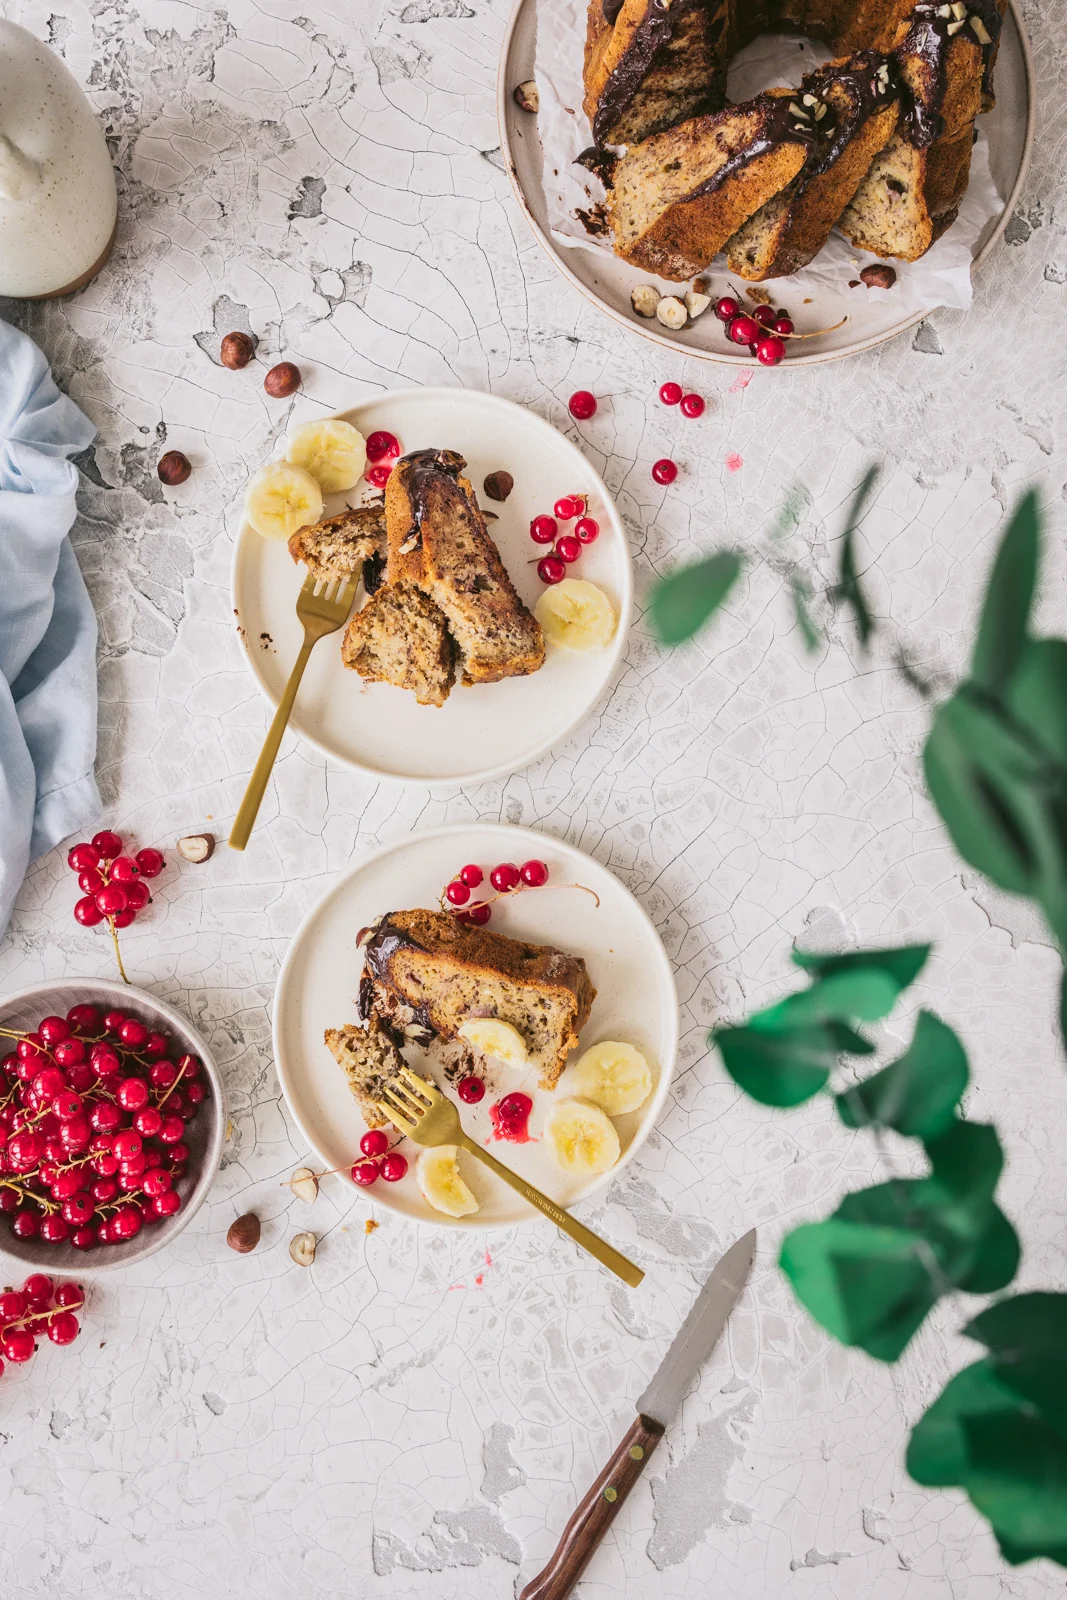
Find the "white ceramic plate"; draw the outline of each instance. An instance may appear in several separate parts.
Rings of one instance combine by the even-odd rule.
[[[326,1169],[344,1168],[359,1158],[359,1140],[366,1128],[343,1074],[323,1042],[324,1029],[357,1020],[356,1001],[362,956],[355,943],[358,930],[389,910],[434,905],[445,884],[466,862],[477,862],[487,872],[499,862],[538,858],[549,864],[551,884],[583,883],[600,897],[600,906],[581,889],[551,888],[525,891],[493,905],[492,929],[517,938],[554,945],[584,958],[598,994],[581,1037],[582,1049],[608,1038],[632,1043],[644,1053],[653,1069],[653,1092],[640,1110],[615,1120],[622,1147],[620,1163],[607,1174],[581,1185],[559,1170],[538,1138],[552,1096],[536,1089],[534,1078],[493,1065],[489,1092],[479,1106],[460,1106],[464,1127],[474,1138],[490,1139],[489,1106],[507,1092],[521,1089],[534,1098],[530,1144],[492,1141],[492,1152],[559,1203],[569,1206],[608,1181],[635,1154],[660,1112],[674,1067],[678,1036],[678,1005],[672,969],[653,925],[630,893],[607,870],[585,854],[533,830],[497,824],[472,824],[425,831],[376,854],[342,878],[309,914],[295,936],[279,976],[274,1007],[275,1062],[286,1101],[300,1129]],[[450,1219],[425,1204],[412,1170],[419,1149],[406,1140],[399,1147],[411,1162],[408,1175],[398,1183],[379,1181],[365,1192],[373,1201],[427,1223],[480,1228],[543,1220],[519,1196],[470,1157],[461,1153],[461,1172],[479,1201],[480,1211],[462,1219]],[[444,1082],[423,1052],[412,1046],[405,1052],[414,1069]],[[567,1094],[567,1072],[556,1093]]]
[[[548,647],[545,665],[531,676],[471,687],[456,686],[443,708],[418,706],[412,694],[388,685],[367,685],[341,662],[341,632],[318,643],[311,657],[290,723],[293,730],[345,764],[382,777],[429,786],[457,786],[515,773],[560,743],[589,713],[610,684],[624,649],[632,605],[632,572],[625,532],[602,479],[576,447],[536,414],[512,402],[476,391],[431,388],[396,391],[339,413],[366,435],[378,429],[395,433],[404,451],[436,446],[457,450],[468,460],[467,473],[483,506],[499,514],[489,529],[521,598],[531,609],[544,589],[536,573],[536,559],[548,552],[529,538],[529,522],[564,494],[584,493],[601,532],[569,572],[599,585],[610,596],[619,624],[607,649],[583,653]],[[233,602],[251,668],[272,706],[277,705],[303,638],[294,610],[305,571],[293,562],[284,543],[262,539],[244,523],[237,538],[233,570]],[[511,471],[516,484],[506,503],[494,503],[481,492],[485,476],[498,468]],[[326,514],[343,510],[346,495],[327,496]]]
[[[724,341],[721,326],[710,312],[681,333],[670,333],[633,314],[629,293],[636,283],[649,281],[649,275],[603,252],[560,246],[549,229],[542,183],[542,154],[534,117],[520,110],[511,96],[515,85],[534,77],[536,14],[537,0],[517,0],[502,48],[498,80],[498,118],[502,150],[515,192],[534,234],[561,274],[603,311],[637,335],[683,354],[749,368],[759,364],[749,354],[732,350]],[[999,193],[1007,196],[1001,214],[991,220],[975,246],[974,261],[979,264],[1001,237],[1013,212],[1028,168],[1034,132],[1033,65],[1028,39],[1015,0],[1009,0],[996,68],[997,107],[980,119],[989,139],[991,168]],[[849,320],[837,331],[804,341],[803,354],[789,352],[788,367],[827,362],[877,346],[914,326],[936,308],[902,314],[889,300],[858,302],[827,290],[819,290],[805,308],[805,326],[830,328],[847,314]]]

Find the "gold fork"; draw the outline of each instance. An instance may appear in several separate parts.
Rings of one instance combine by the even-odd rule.
[[[355,575],[328,582],[309,574],[298,595],[296,613],[304,628],[304,641],[277,709],[231,830],[228,842],[233,849],[244,850],[260,807],[304,671],[315,643],[344,626],[350,614],[358,581]]]
[[[564,1231],[578,1244],[632,1287],[639,1286],[644,1276],[643,1271],[533,1186],[504,1165],[464,1132],[456,1106],[433,1085],[406,1067],[398,1070],[397,1078],[383,1089],[379,1109],[415,1142],[428,1147],[453,1144],[469,1152]]]

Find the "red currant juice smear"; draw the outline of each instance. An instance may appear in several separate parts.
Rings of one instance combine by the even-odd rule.
[[[533,1107],[532,1099],[524,1093],[514,1092],[505,1096],[497,1103],[489,1107],[489,1114],[493,1128],[493,1138],[515,1143],[531,1142],[528,1124]]]

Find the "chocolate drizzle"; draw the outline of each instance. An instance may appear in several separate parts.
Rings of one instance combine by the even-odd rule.
[[[369,1022],[373,1013],[379,1023],[398,1043],[416,1037],[422,1045],[431,1042],[437,1034],[427,1007],[414,1004],[396,995],[389,977],[389,966],[396,954],[403,949],[424,950],[423,946],[406,931],[399,928],[386,916],[382,920],[364,950],[364,965],[359,984],[357,1010],[361,1021]],[[386,1010],[384,1014],[375,1002],[386,999]],[[435,452],[420,452],[429,455]]]
[[[409,453],[398,463],[396,471],[403,469],[403,482],[411,504],[412,522],[406,538],[415,537],[418,544],[423,519],[427,511],[426,493],[436,474],[444,474],[455,480],[466,465],[465,459],[456,452],[444,449],[431,448]]]
[[[810,122],[803,122],[789,109],[795,97],[763,94],[746,103],[746,109],[760,109],[764,114],[760,128],[749,143],[729,157],[720,168],[685,197],[687,201],[716,192],[738,171],[782,143],[795,143],[812,147],[815,140],[814,125]]]
[[[693,10],[718,8],[717,0],[648,0],[647,12],[636,30],[622,58],[607,80],[593,120],[594,143],[600,147],[609,141],[612,129],[630,107],[661,49],[671,42],[680,19]],[[621,9],[622,0],[615,7],[614,0],[601,0],[605,21],[613,25]],[[708,83],[707,109],[722,103],[717,93],[719,86]]]
[[[580,165],[598,178],[605,188],[610,188],[619,157],[611,152],[592,146],[581,152],[574,160],[573,164]]]
[[[891,63],[879,52],[871,50],[857,53],[843,66],[828,65],[816,70],[804,78],[799,94],[811,93],[822,99],[833,122],[802,176],[804,183],[827,172],[841,156],[857,128],[900,97],[900,87]],[[847,114],[824,98],[834,84],[847,90],[850,102]]]
[[[918,149],[927,149],[944,133],[944,120],[941,113],[947,86],[947,65],[949,49],[954,39],[963,38],[981,48],[983,56],[983,92],[990,91],[993,60],[1001,29],[1001,17],[996,0],[966,0],[968,14],[961,27],[949,32],[958,20],[951,13],[950,7],[921,0],[913,12],[908,32],[898,50],[897,55],[917,57],[930,69],[933,79],[933,90],[927,102],[912,96],[908,116],[908,130],[911,143]],[[969,24],[972,16],[979,20],[991,41],[987,44],[982,43]]]

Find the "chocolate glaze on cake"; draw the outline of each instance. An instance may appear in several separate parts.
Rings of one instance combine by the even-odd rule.
[[[357,1014],[362,1022],[369,1022],[373,1014],[381,1027],[398,1043],[413,1039],[425,1047],[437,1036],[426,1007],[395,1001],[383,1015],[380,1003],[389,992],[388,975],[389,963],[398,951],[405,948],[421,950],[425,948],[406,930],[399,928],[386,917],[380,923],[366,946],[358,993]]]
[[[936,88],[928,105],[911,97],[908,113],[909,136],[913,145],[920,149],[929,148],[944,132],[944,122],[940,113],[947,87],[947,64],[949,49],[954,38],[965,37],[982,49],[984,63],[983,88],[987,93],[991,86],[992,64],[1003,21],[996,0],[967,0],[968,16],[961,30],[952,14],[942,16],[946,6],[922,1],[915,7],[907,34],[900,49],[920,58],[932,69]],[[971,15],[978,19],[988,36],[989,44],[982,42],[970,26]]]
[[[728,158],[716,172],[686,195],[688,200],[713,193],[719,189],[735,174],[744,167],[782,143],[793,143],[813,147],[815,140],[814,124],[809,121],[801,121],[790,108],[794,101],[788,96],[765,94],[756,97],[748,104],[765,112],[759,134],[745,147]]]
[[[800,180],[805,183],[827,171],[838,160],[856,128],[900,96],[900,88],[895,73],[887,69],[889,64],[881,53],[872,50],[856,53],[847,67],[829,65],[810,74],[804,80],[804,90],[821,97],[831,84],[841,85],[849,92],[851,103],[848,117],[838,117],[834,107],[828,107],[835,123],[826,144],[810,160]]]
[[[593,119],[593,138],[597,146],[607,143],[609,132],[629,107],[648,74],[658,54],[673,38],[682,18],[693,11],[710,9],[710,0],[650,0],[646,15],[638,27],[621,61],[608,78]],[[725,71],[710,78],[702,101],[691,108],[690,115],[715,110],[724,102]],[[606,23],[613,25],[621,10],[623,0],[601,0]],[[718,30],[720,35],[726,29],[723,21]]]
[[[427,510],[426,497],[428,487],[435,474],[444,473],[455,481],[466,465],[465,459],[455,451],[431,448],[409,453],[404,459],[407,471],[406,484],[411,503],[412,523],[409,537],[415,536],[418,542],[421,531],[422,522]]]

